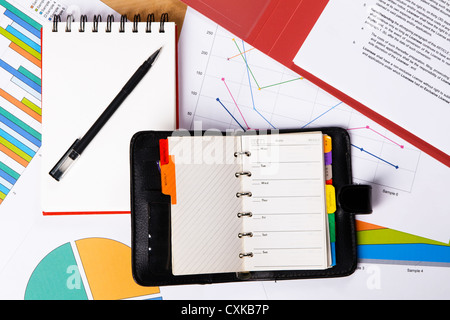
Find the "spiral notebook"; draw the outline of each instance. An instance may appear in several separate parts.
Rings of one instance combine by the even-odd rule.
[[[64,23],[56,17],[52,24],[45,25],[42,31],[42,107],[43,111],[42,128],[42,209],[44,214],[130,213],[129,168],[129,146],[132,135],[141,130],[174,130],[176,126],[176,26],[164,14],[158,22],[150,15],[141,20],[139,15],[129,22],[124,15],[120,21],[114,21],[112,16],[104,17],[96,16],[90,21],[85,15],[75,19],[69,15]],[[50,176],[49,172],[74,141],[85,133],[114,98],[142,63],[161,46],[161,53],[151,69],[100,131],[77,162],[59,183]]]

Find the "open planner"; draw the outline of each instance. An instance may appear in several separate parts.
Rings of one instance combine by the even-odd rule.
[[[136,16],[130,22],[123,15],[121,21],[113,21],[113,16],[75,17],[68,16],[62,23],[57,16],[53,23],[44,26],[42,32],[42,107],[43,111],[42,178],[42,210],[45,215],[100,213],[130,213],[129,166],[129,141],[135,133],[142,130],[174,130],[176,126],[176,25],[168,21],[166,15],[154,19],[153,14],[147,17]],[[149,56],[162,46],[160,55],[152,67],[95,137],[62,181],[56,181],[48,173],[76,139],[82,137],[121,90],[130,78]]]
[[[330,246],[327,235],[328,227],[325,199],[324,155],[322,132],[308,133],[294,133],[282,135],[207,137],[168,137],[169,155],[174,158],[176,186],[176,204],[172,204],[171,216],[173,273],[179,274],[255,271],[260,270],[309,269],[326,269],[331,265]],[[186,158],[186,152],[193,156]],[[204,159],[194,159],[200,155]]]
[[[354,223],[354,213],[371,213],[370,186],[351,184],[350,144],[347,131],[337,128],[326,128],[322,130],[286,130],[269,134],[256,131],[233,133],[174,131],[144,131],[136,134],[131,141],[131,193],[133,272],[135,279],[140,285],[163,285],[254,280],[265,280],[341,276],[352,273],[356,265],[356,247]]]

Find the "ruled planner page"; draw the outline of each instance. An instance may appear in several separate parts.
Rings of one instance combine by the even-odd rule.
[[[172,271],[174,275],[231,272],[243,271],[245,261],[239,257],[243,244],[238,235],[242,230],[242,221],[237,217],[237,213],[241,211],[242,201],[235,195],[240,189],[240,180],[234,176],[242,168],[239,159],[234,156],[234,152],[240,149],[240,139],[235,137],[226,137],[188,136],[186,137],[169,137],[169,153],[174,157],[176,180],[177,203],[172,205],[171,209]]]
[[[243,158],[243,172],[251,172],[251,176],[245,175],[241,177],[243,190],[252,192],[252,197],[243,197],[243,211],[252,213],[252,217],[246,216],[241,218],[243,222],[243,230],[253,235],[243,237],[244,245],[244,251],[252,255],[245,257],[246,269],[255,271],[274,270],[324,269],[329,266],[328,255],[327,226],[328,222],[326,213],[325,194],[323,138],[321,132],[258,136],[242,136],[242,148],[251,152],[251,156]]]

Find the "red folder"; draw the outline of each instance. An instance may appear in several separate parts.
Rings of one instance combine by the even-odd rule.
[[[449,155],[379,114],[342,92],[338,90],[294,64],[293,60],[328,3],[328,0],[181,0],[188,5],[211,19],[238,37],[323,89],[348,105],[352,107],[444,164],[450,167],[450,159]]]

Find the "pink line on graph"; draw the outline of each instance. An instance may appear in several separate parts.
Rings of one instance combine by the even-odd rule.
[[[394,141],[390,139],[384,135],[371,128],[371,127],[367,125],[367,126],[364,127],[350,128],[346,130],[353,130],[364,129],[368,129],[377,134],[381,136],[391,142],[397,145],[401,148],[403,149],[404,147],[404,145],[401,145]]]
[[[247,129],[251,129],[248,125],[243,115],[234,98],[229,88],[226,83],[225,78],[221,78],[221,79],[225,85],[231,97],[239,112],[247,127]]]

